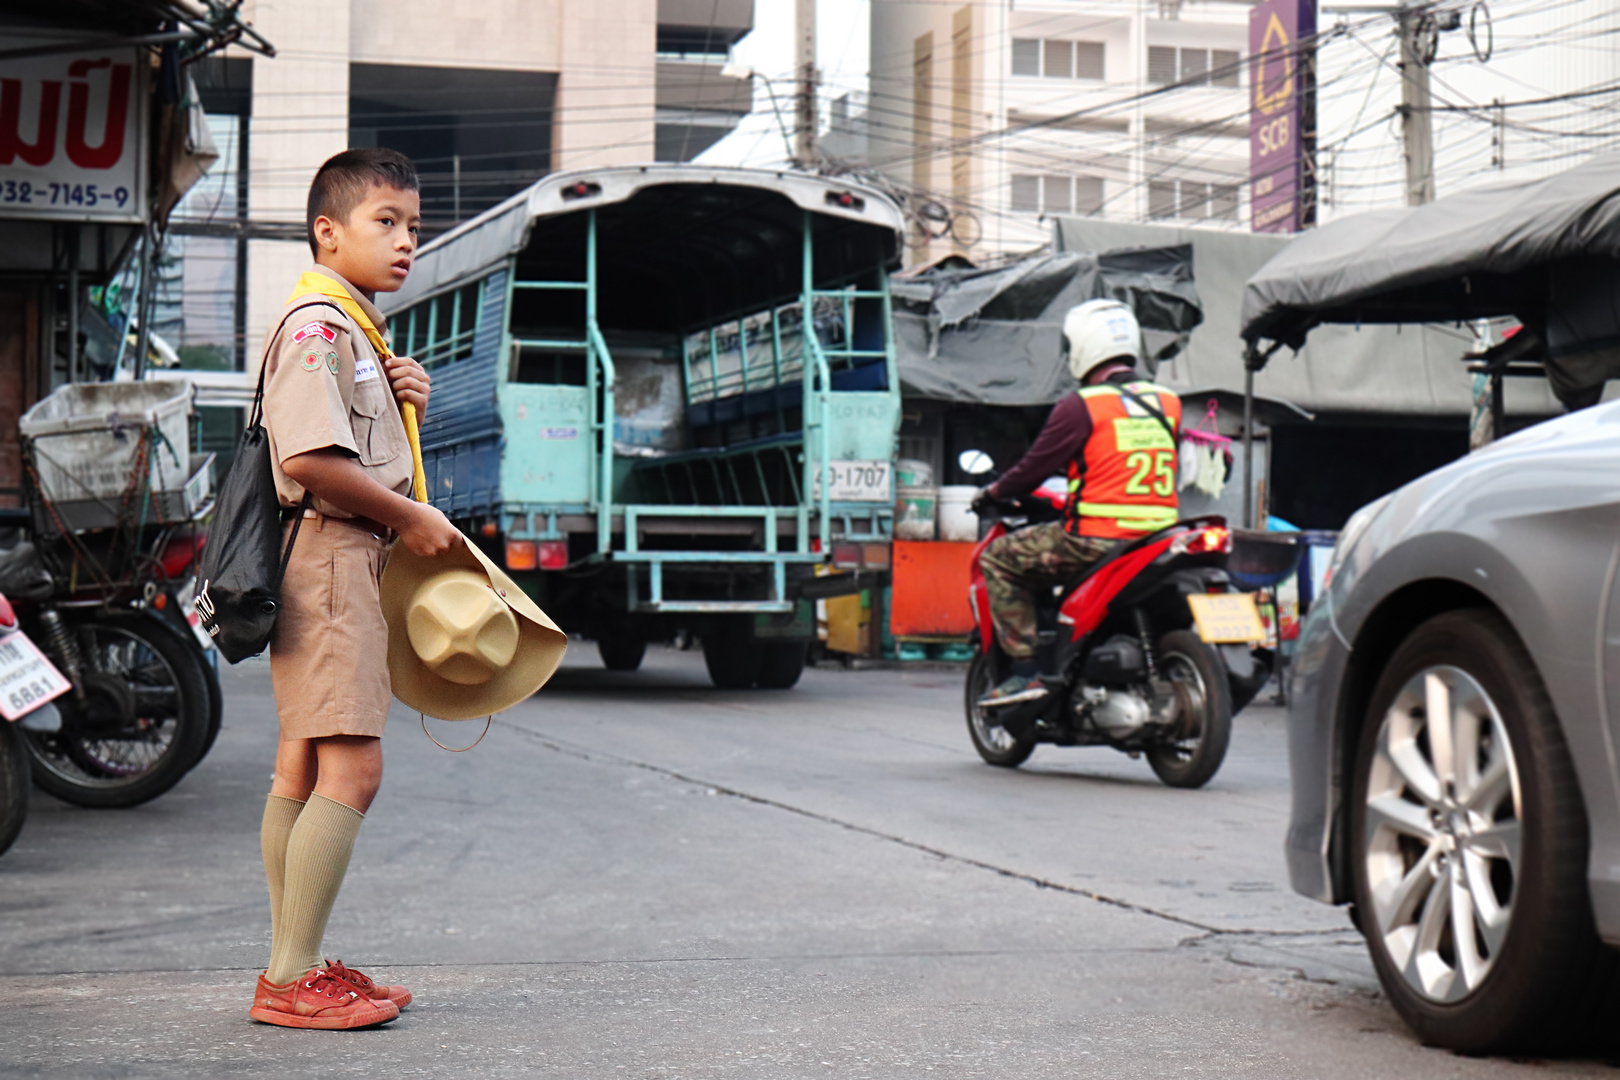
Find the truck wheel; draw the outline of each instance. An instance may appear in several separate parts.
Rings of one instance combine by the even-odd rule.
[[[750,689],[759,677],[764,659],[764,645],[749,635],[745,626],[727,626],[706,635],[703,639],[704,658],[712,683],[720,689]]]
[[[613,671],[636,671],[641,664],[645,653],[646,643],[640,639],[615,637],[598,639],[597,644],[599,654],[606,669]]]
[[[1606,1028],[1620,960],[1597,937],[1587,883],[1588,823],[1570,752],[1544,684],[1511,626],[1493,610],[1474,609],[1443,614],[1423,623],[1400,645],[1379,678],[1361,734],[1351,792],[1351,854],[1357,908],[1378,976],[1392,1004],[1423,1041],[1467,1053],[1566,1049]]]
[[[808,648],[808,641],[779,641],[764,643],[762,647],[762,660],[756,681],[759,688],[784,690],[793,687],[798,681],[805,667]]]

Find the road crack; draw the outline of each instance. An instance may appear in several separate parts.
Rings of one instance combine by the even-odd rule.
[[[685,773],[679,770],[612,753],[580,747],[496,717],[494,722],[512,730],[553,752],[586,761],[642,770],[750,803],[786,812],[817,822],[893,844],[946,861],[1134,913],[1195,930],[1206,936],[1218,935],[1240,937],[1285,935],[1308,937],[1343,932],[1339,930],[1294,932],[1216,927],[1129,900],[947,850],[878,829]]]

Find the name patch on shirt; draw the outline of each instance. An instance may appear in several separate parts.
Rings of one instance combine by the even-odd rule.
[[[379,379],[379,373],[375,358],[366,358],[357,358],[355,365],[355,383]]]
[[[319,322],[312,322],[297,331],[293,337],[294,344],[300,342],[308,337],[317,335],[323,338],[329,343],[335,342],[336,332]]]

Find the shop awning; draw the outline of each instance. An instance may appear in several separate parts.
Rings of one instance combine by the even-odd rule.
[[[1248,280],[1242,304],[1242,336],[1249,342],[1271,341],[1298,348],[1312,328],[1323,323],[1424,323],[1512,315],[1530,323],[1543,323],[1554,297],[1546,279],[1549,266],[1578,258],[1620,259],[1620,154],[1604,154],[1549,178],[1464,191],[1422,206],[1362,213],[1300,235]]]

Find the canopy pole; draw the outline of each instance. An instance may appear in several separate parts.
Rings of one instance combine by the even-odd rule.
[[[1244,473],[1243,484],[1243,520],[1245,528],[1256,528],[1253,480],[1253,421],[1255,360],[1258,359],[1256,351],[1251,344],[1245,355],[1245,377],[1243,431]]]

